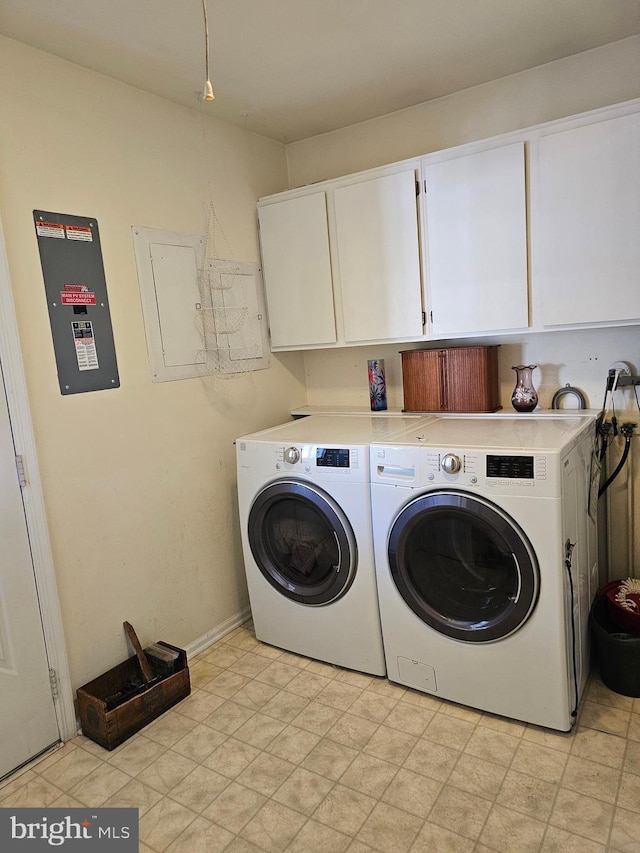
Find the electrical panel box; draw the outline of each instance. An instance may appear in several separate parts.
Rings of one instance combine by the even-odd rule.
[[[256,263],[205,257],[205,237],[134,226],[132,230],[152,381],[159,382],[202,377],[213,374],[233,374],[268,368],[270,361],[267,320],[261,269]]]
[[[34,210],[34,221],[43,274],[60,389],[63,395],[115,388],[120,385],[101,250],[98,224],[95,219],[38,210]]]

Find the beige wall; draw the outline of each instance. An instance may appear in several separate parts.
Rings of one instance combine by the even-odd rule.
[[[194,110],[167,102],[4,38],[0,40],[0,205],[39,458],[73,686],[78,686],[126,657],[122,620],[133,622],[144,644],[161,638],[182,646],[192,642],[248,606],[240,548],[235,495],[235,437],[286,420],[291,406],[306,401],[301,354],[274,356],[270,369],[227,379],[214,377],[154,384],[150,379],[131,231],[133,225],[190,233],[204,233],[210,179],[216,212],[237,260],[259,260],[255,206],[257,197],[286,188],[284,146],[202,115],[194,95]],[[62,397],[59,391],[42,275],[32,218],[34,208],[98,219],[121,384],[118,389]]]
[[[640,96],[640,35],[586,52],[375,119],[287,145],[289,184],[291,188],[355,172],[485,138],[627,100]]]

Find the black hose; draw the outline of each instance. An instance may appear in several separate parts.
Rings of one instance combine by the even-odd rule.
[[[625,434],[625,446],[621,457],[615,469],[602,486],[599,487],[598,497],[600,497],[614,480],[617,476],[624,465],[629,454],[631,443],[631,434]]]
[[[570,588],[571,635],[572,637],[572,654],[573,676],[575,703],[570,715],[575,720],[577,715],[579,700],[579,690],[577,670],[576,636],[575,613],[575,595],[573,579],[571,568],[571,561],[572,551],[574,546],[567,539],[567,555],[565,561],[565,566],[568,573]]]

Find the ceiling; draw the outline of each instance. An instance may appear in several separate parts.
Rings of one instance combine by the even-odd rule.
[[[207,0],[210,39],[211,77],[217,100],[207,105],[202,100],[205,78],[205,48],[202,0],[0,0],[0,33],[175,102],[204,109],[222,119],[286,143],[323,133],[426,101],[640,33],[640,0]]]

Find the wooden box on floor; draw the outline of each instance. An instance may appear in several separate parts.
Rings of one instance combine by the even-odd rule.
[[[401,351],[404,401],[404,412],[489,413],[501,408],[498,375],[498,346],[472,346],[447,348]]]
[[[179,653],[174,673],[157,682],[123,703],[109,710],[105,700],[122,690],[129,679],[140,676],[139,662],[136,654],[77,690],[78,707],[83,734],[107,749],[111,750],[191,693],[186,651],[162,642],[160,644]]]

